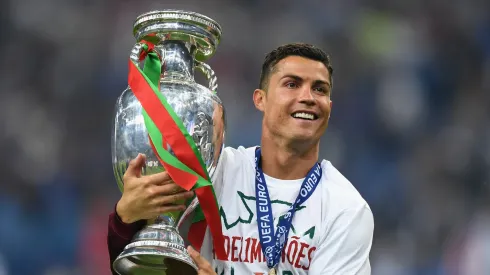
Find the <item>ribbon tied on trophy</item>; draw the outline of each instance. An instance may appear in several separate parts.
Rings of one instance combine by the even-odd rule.
[[[143,39],[140,43],[142,50],[138,60],[145,62],[142,70],[133,60],[129,59],[129,68],[128,83],[135,96],[141,104],[143,108],[142,112],[152,148],[162,165],[176,184],[188,191],[193,189],[199,201],[199,205],[195,212],[188,236],[189,241],[197,250],[201,249],[207,226],[209,225],[213,241],[214,250],[217,259],[226,260],[226,254],[224,248],[224,238],[222,231],[218,205],[210,177],[194,140],[183,124],[181,119],[177,116],[163,94],[159,92],[160,88],[161,63],[160,58],[154,48],[154,44]],[[172,150],[171,154],[168,147]]]

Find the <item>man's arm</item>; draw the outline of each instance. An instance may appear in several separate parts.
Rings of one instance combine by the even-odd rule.
[[[309,274],[342,275],[371,275],[371,270],[369,256],[372,243],[374,227],[374,221],[372,213],[367,204],[359,208],[349,209],[344,211],[334,220],[332,225],[324,237],[315,254],[310,267]]]
[[[115,260],[120,254],[123,250],[125,246],[129,244],[132,238],[138,231],[142,229],[146,222],[143,220],[128,224],[122,222],[121,218],[117,214],[115,210],[114,212],[109,215],[108,228],[107,243],[109,252],[110,260],[110,268],[113,275],[118,275],[112,268],[112,264]]]
[[[130,242],[134,235],[146,224],[146,220],[156,218],[159,214],[177,211],[181,211],[185,210],[185,206],[180,203],[190,198],[195,194],[191,191],[187,192],[173,182],[167,172],[162,172],[157,174],[142,176],[141,171],[145,163],[146,156],[140,154],[130,162],[123,178],[124,184],[124,191],[120,199],[116,205],[115,211],[109,215],[107,242],[110,258],[110,265],[112,274],[116,274],[112,268],[112,264],[117,257]]]

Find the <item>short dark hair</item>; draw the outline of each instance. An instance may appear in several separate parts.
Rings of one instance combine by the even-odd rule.
[[[333,68],[331,64],[330,57],[322,50],[312,45],[304,43],[291,43],[280,46],[267,54],[264,60],[260,77],[260,81],[259,85],[260,89],[265,90],[267,89],[270,76],[274,71],[276,64],[286,57],[291,56],[298,56],[310,59],[321,62],[325,65],[328,70],[331,84],[332,86],[332,80]]]

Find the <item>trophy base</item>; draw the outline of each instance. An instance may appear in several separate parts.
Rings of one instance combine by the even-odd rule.
[[[121,275],[198,275],[197,267],[185,248],[179,240],[175,240],[182,238],[177,234],[171,234],[176,233],[174,228],[165,226],[152,225],[137,233],[132,243],[128,244],[123,251],[113,263],[113,267],[116,272]],[[163,241],[161,236],[172,236]],[[152,234],[154,238],[145,238],[141,239],[141,237],[148,237]]]
[[[175,258],[163,255],[168,253],[156,247],[135,247],[124,251],[116,260],[114,263],[114,270],[121,275],[197,275],[197,268],[190,257],[186,260],[180,258]]]

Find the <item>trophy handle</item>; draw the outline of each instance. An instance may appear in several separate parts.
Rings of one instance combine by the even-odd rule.
[[[138,65],[140,62],[140,58],[143,48],[143,43],[136,43],[133,47],[130,54],[130,58],[134,63]]]
[[[197,197],[195,197],[184,211],[179,219],[177,223],[177,228],[180,228],[182,225],[193,212],[197,207],[199,205],[199,201]]]
[[[195,67],[201,71],[206,77],[208,80],[208,86],[211,91],[215,93],[217,93],[218,84],[217,83],[217,77],[215,73],[209,65],[203,62],[201,62],[197,60],[195,60]]]

